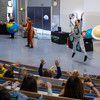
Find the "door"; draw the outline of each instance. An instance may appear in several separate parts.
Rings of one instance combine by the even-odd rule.
[[[28,7],[27,11],[28,9],[28,14],[27,12],[28,16],[29,18],[30,16],[31,20],[34,20],[34,22],[33,26],[36,28],[44,29],[45,30],[49,30],[50,32],[51,28],[51,7]]]

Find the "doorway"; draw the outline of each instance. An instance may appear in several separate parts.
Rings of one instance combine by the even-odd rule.
[[[28,7],[27,10],[27,14],[29,18],[30,16],[30,19],[34,21],[33,26],[35,29],[36,27],[37,33],[39,38],[44,38],[48,39],[46,38],[50,39],[51,38],[50,34],[51,36],[51,7]]]

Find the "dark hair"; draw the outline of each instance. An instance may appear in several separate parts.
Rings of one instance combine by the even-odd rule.
[[[80,21],[81,20],[77,19],[78,23],[80,23]]]
[[[2,87],[0,87],[0,100],[10,100],[10,96],[7,90],[8,89],[6,89]]]
[[[100,75],[99,74],[96,78],[96,79],[100,79]]]
[[[71,76],[66,83],[65,88],[64,95],[62,96],[67,97],[79,99],[83,99],[84,97],[83,98],[84,92],[84,90],[83,85],[80,79],[76,76]]]
[[[48,77],[52,78],[52,71],[51,70],[48,70],[44,71],[43,75],[44,77]]]
[[[27,75],[29,76],[25,76],[21,86],[20,89],[21,90],[33,92],[37,92],[37,83],[35,77],[33,76]]]
[[[6,71],[6,73],[4,75],[4,77],[14,78],[13,72],[10,70]]]

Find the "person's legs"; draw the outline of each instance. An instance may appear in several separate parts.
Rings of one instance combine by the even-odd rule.
[[[11,38],[15,39],[14,38],[14,34],[11,34]]]
[[[87,59],[87,54],[85,49],[84,40],[83,42],[83,38],[82,35],[79,39],[79,43],[82,51],[84,54],[84,61],[88,60]]]
[[[29,33],[28,31],[27,38],[27,45],[24,46],[29,47],[30,43],[29,45]]]
[[[29,38],[31,46],[32,49],[33,47],[33,43],[32,39],[33,35],[33,31],[31,31],[30,34],[30,38]]]
[[[83,55],[87,55],[84,44],[83,37],[81,37],[79,38],[79,42],[82,52],[85,54]]]
[[[72,52],[73,52],[72,56],[73,58],[76,52],[76,47],[79,40],[77,39],[79,38],[74,38],[73,44],[73,48]]]

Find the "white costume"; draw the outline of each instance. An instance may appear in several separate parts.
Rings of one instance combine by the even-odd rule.
[[[70,20],[71,29],[72,29],[71,31],[74,37],[73,46],[73,53],[77,52],[76,51],[76,47],[79,41],[80,47],[81,49],[84,54],[84,56],[88,56],[87,55],[84,45],[83,36],[81,35],[82,27],[82,18],[80,21],[80,25],[78,27],[73,24],[71,20],[71,17]],[[73,26],[73,29],[72,28]]]

